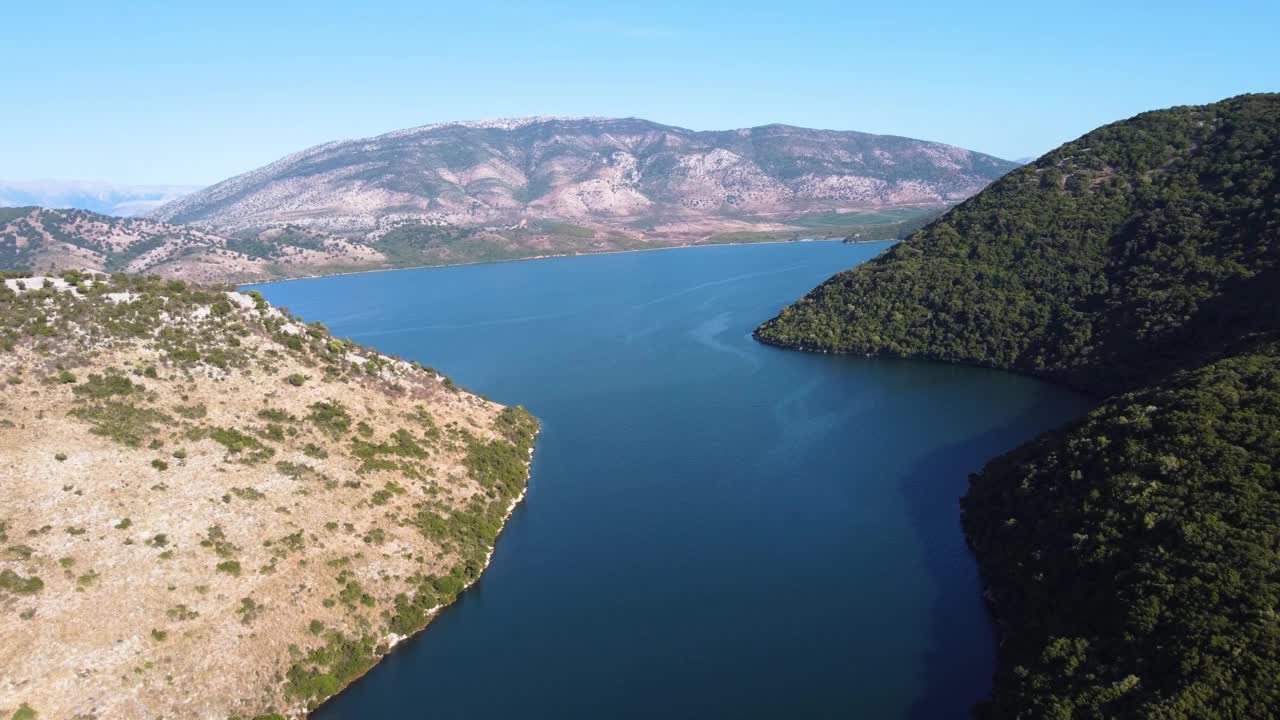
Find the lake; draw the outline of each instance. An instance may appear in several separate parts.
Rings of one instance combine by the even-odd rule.
[[[401,644],[370,673],[313,714],[320,719],[559,717],[563,718],[754,717],[962,718],[990,688],[995,646],[973,559],[962,540],[957,503],[968,475],[987,459],[1085,411],[1085,399],[1055,386],[997,371],[920,362],[806,354],[763,346],[750,338],[752,328],[832,274],[869,259],[888,245],[814,242],[697,248],[331,277],[258,286],[268,299],[356,341],[439,368],[461,385],[506,404],[523,404],[543,421],[527,499],[511,517],[484,577],[418,636]]]

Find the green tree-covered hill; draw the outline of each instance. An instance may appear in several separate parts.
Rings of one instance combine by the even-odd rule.
[[[1136,386],[1170,370],[1194,366],[1221,354],[1243,338],[1280,327],[1274,291],[1280,260],[1277,230],[1280,226],[1280,95],[1251,95],[1208,105],[1151,112],[1092,132],[1011,173],[873,261],[836,276],[759,328],[756,335],[764,342],[807,349],[929,358],[1028,371],[1062,381],[1096,394]]]
[[[963,518],[1003,632],[994,693],[978,712],[989,718],[1280,718],[1280,341],[1280,94],[1238,96],[1215,104],[1150,112],[1098,129],[1010,174],[871,262],[832,278],[756,331],[763,342],[804,349],[917,357],[1011,369],[1070,384],[1105,400],[1089,416],[999,458],[971,478]]]

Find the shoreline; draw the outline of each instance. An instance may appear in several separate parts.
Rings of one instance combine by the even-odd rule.
[[[766,346],[788,351],[837,356],[861,356],[867,358],[892,359],[920,362],[940,363],[954,366],[999,371],[1043,382],[1072,391],[1087,399],[1095,405],[1113,394],[1107,391],[1100,391],[1072,382],[1069,378],[1039,373],[1032,370],[966,361],[917,355],[905,355],[887,352],[866,352],[807,346],[779,341],[762,336],[760,331],[761,324],[751,331],[751,337],[757,342]]]
[[[499,541],[509,519],[516,509],[526,498],[532,479],[532,464],[541,430],[540,426],[533,438],[533,445],[529,450],[529,459],[526,464],[527,471],[525,484],[518,495],[511,501],[503,516],[503,522],[493,543],[486,555],[485,561],[479,574],[464,586],[452,602],[435,606],[426,611],[427,621],[423,627],[410,635],[400,636],[393,633],[384,638],[386,645],[386,651],[377,655],[372,664],[363,672],[341,687],[338,691],[321,701],[313,708],[309,710],[304,707],[290,708],[293,711],[302,713],[294,717],[308,718],[340,695],[348,688],[357,683],[380,665],[392,652],[398,646],[408,640],[420,637],[424,634],[441,611],[462,601],[464,594],[483,578],[491,563]]]
[[[804,238],[791,240],[773,240],[753,242],[701,243],[657,247],[538,255],[500,260],[475,261],[434,265],[416,265],[401,267],[379,268],[295,276],[233,284],[236,288],[249,288],[257,286],[326,278],[412,270],[425,270],[502,264],[568,258],[706,248],[809,243],[825,242],[855,245],[881,243],[895,243],[901,240],[861,240],[851,241],[840,238]]]

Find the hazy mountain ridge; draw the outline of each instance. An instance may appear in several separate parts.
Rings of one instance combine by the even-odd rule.
[[[199,189],[197,185],[126,185],[97,181],[61,180],[8,181],[0,180],[0,207],[39,206],[57,208],[72,208],[125,217],[139,216]]]
[[[808,213],[908,205],[939,205],[968,197],[1016,164],[939,143],[845,131],[816,130],[780,125],[725,131],[693,131],[632,118],[525,118],[510,120],[434,124],[363,139],[331,142],[310,148],[165,205],[152,214],[158,220],[196,224],[226,232],[258,229],[287,222],[344,235],[374,235],[402,222],[470,228],[542,221],[575,222],[595,230],[624,232],[635,238],[676,237],[695,239],[728,230],[783,230],[787,218]]]
[[[232,280],[243,281],[319,271],[323,268],[356,266],[383,259],[381,254],[371,248],[287,227],[271,229],[254,238],[227,238],[198,228],[164,223],[149,219],[112,217],[82,210],[24,207],[0,209],[0,269],[39,271],[77,269],[159,275],[196,280]]]

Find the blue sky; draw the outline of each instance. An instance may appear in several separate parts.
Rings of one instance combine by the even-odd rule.
[[[1280,3],[1272,2],[878,2],[648,2],[629,4],[594,2],[309,2],[125,3],[17,0],[7,3],[0,31],[0,179],[81,178],[130,183],[211,183],[322,141],[365,136],[437,121],[548,114],[636,116],[698,130],[777,123],[894,134],[937,140],[1010,158],[1039,154],[1104,123],[1157,107],[1208,102],[1244,92],[1280,91]]]

